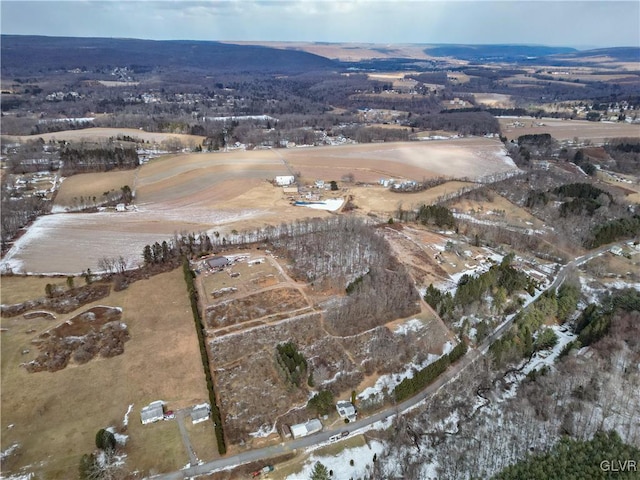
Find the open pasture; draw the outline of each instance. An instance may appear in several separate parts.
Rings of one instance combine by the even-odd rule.
[[[102,305],[122,308],[122,321],[127,324],[131,336],[122,355],[110,358],[97,358],[83,365],[71,364],[57,372],[28,373],[20,364],[28,361],[38,354],[31,341],[47,330],[73,317],[78,311],[49,320],[42,318],[26,319],[22,316],[0,319],[3,330],[1,337],[1,387],[8,395],[2,395],[1,446],[2,452],[15,443],[19,444],[15,455],[3,462],[3,474],[17,473],[23,468],[37,473],[38,479],[76,478],[81,455],[92,452],[96,430],[110,426],[123,429],[123,420],[129,406],[133,404],[125,434],[129,435],[127,464],[145,473],[180,469],[188,460],[176,423],[172,421],[143,426],[140,422],[140,409],[151,401],[162,399],[174,410],[207,401],[208,395],[188,297],[181,269],[133,283],[126,291],[114,292],[107,298],[86,306],[81,310]],[[13,290],[23,281],[29,290],[34,279],[13,277],[9,283]],[[213,438],[213,426],[209,423],[209,432]]]
[[[607,139],[619,137],[640,137],[640,128],[636,125],[624,123],[592,122],[584,120],[567,120],[547,118],[537,119],[530,117],[503,117],[499,119],[502,132],[509,140],[517,139],[520,135],[549,133],[555,140],[564,141],[578,139],[578,141],[590,140],[595,143],[602,143]],[[514,122],[520,122],[525,126],[514,126]]]

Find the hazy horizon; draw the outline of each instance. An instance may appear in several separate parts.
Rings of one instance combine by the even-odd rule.
[[[104,0],[100,1],[4,1],[0,2],[2,34],[80,37],[127,38],[155,40],[182,40],[236,42],[301,42],[399,44],[533,45],[573,47],[579,49],[640,46],[640,1],[545,1],[481,0],[471,1],[389,0],[379,1],[247,0],[197,1],[193,2]]]

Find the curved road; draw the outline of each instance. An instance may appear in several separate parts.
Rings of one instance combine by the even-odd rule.
[[[346,430],[352,433],[360,429],[386,419],[398,413],[406,412],[427,398],[433,395],[443,386],[452,380],[467,367],[487,352],[492,343],[502,336],[511,325],[516,315],[512,314],[480,345],[474,349],[469,349],[466,355],[455,364],[451,366],[431,384],[415,396],[399,404],[391,406],[380,412],[356,421],[338,429],[326,430],[310,436],[259,449],[251,450],[231,456],[225,457],[194,466],[178,471],[151,477],[155,480],[180,480],[260,460],[264,460],[267,465],[270,458],[329,441],[329,437]],[[604,253],[614,245],[623,245],[626,241],[601,247],[573,260],[562,267],[554,280],[547,289],[556,289],[564,282],[570,269],[578,266]]]

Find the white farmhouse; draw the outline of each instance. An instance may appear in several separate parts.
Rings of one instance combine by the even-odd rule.
[[[349,422],[354,422],[357,417],[357,412],[354,405],[348,401],[338,401],[336,404],[336,408],[341,418],[345,418],[349,420]]]
[[[147,424],[152,423],[164,419],[164,401],[155,401],[141,409],[141,424]]]

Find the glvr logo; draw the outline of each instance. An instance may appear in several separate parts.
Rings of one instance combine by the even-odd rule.
[[[636,460],[603,460],[600,464],[601,470],[607,472],[637,472],[637,464]]]

